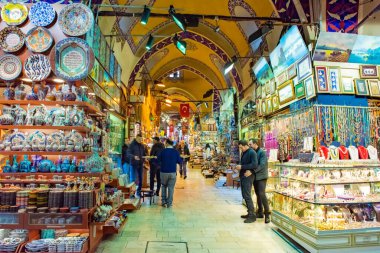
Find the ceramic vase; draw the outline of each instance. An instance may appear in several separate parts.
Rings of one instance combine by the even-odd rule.
[[[10,165],[10,161],[8,160],[6,160],[6,164],[2,169],[4,174],[5,173],[10,173],[11,171],[12,166]]]
[[[18,167],[17,157],[15,155],[13,158],[13,162],[11,170],[12,173],[17,173],[19,168]]]
[[[28,159],[28,156],[26,155],[24,155],[24,160],[20,162],[20,172],[29,172],[30,170],[31,163]]]
[[[15,98],[15,91],[11,88],[11,84],[9,83],[5,84],[7,85],[7,87],[4,91],[3,94],[6,100],[14,100]]]

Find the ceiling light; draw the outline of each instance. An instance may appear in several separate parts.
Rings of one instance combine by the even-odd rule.
[[[150,16],[150,12],[151,12],[149,8],[145,5],[144,8],[144,10],[142,14],[140,23],[143,25],[146,25],[148,22],[148,20]]]
[[[169,99],[165,99],[165,102],[169,104],[173,103],[171,102],[173,101]]]
[[[176,24],[181,30],[186,31],[186,23],[182,15],[176,13],[173,5],[170,5],[169,11],[169,15],[171,16],[173,20]]]
[[[220,32],[220,27],[218,26],[217,25],[214,29],[214,30],[216,33]]]
[[[207,107],[208,109],[208,103],[206,102],[204,104],[206,109]]]
[[[156,80],[155,82],[154,80],[154,85],[158,86],[159,87],[166,87],[164,86],[166,85],[161,82]]]
[[[150,35],[146,45],[145,47],[148,51],[149,50],[152,48],[154,41],[154,37],[151,35]]]
[[[165,103],[166,106],[171,107],[171,104]]]
[[[53,81],[57,83],[64,83],[65,81],[61,79],[57,78],[54,78]]]
[[[88,92],[88,95],[93,96],[95,96],[95,93],[94,92],[90,92],[89,94]]]
[[[115,111],[115,109],[114,108],[110,108],[109,111]]]
[[[177,34],[176,34],[173,39],[176,46],[179,51],[184,55],[186,55],[187,43],[185,41],[178,38]]]
[[[83,89],[88,89],[88,86],[83,85],[81,86],[79,87]]]
[[[235,63],[237,60],[237,59],[234,55],[231,60],[227,61],[224,67],[224,75],[228,74],[233,68]]]

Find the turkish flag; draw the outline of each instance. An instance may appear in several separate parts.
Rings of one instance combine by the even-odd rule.
[[[190,106],[187,102],[186,104],[180,104],[180,115],[182,118],[186,118],[190,117]]]

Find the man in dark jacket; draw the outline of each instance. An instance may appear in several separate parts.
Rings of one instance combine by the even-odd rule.
[[[156,178],[157,183],[156,194],[158,197],[159,195],[161,185],[160,174],[160,165],[157,158],[152,158],[150,161],[150,190],[154,192],[154,179]],[[164,146],[162,142],[161,144],[159,137],[154,137],[153,140],[154,143],[152,147],[150,152],[150,156],[153,156],[158,157],[161,152],[165,147]]]
[[[161,166],[161,170],[160,177],[161,177],[162,189],[161,195],[162,199],[162,206],[169,208],[172,206],[174,190],[175,185],[176,181],[176,176],[177,164],[182,164],[182,159],[178,151],[173,148],[173,141],[167,138],[166,143],[166,148],[159,154],[158,159]]]
[[[144,159],[142,157],[146,155],[144,146],[142,143],[142,137],[139,133],[134,140],[133,140],[128,149],[128,157],[131,161],[131,164],[134,169],[136,173],[138,182],[135,184],[138,184],[137,195],[140,198],[141,194],[143,170]]]
[[[185,180],[187,177],[187,163],[189,160],[190,153],[189,149],[184,140],[181,140],[181,141],[178,146],[177,149],[183,159],[183,161],[181,165],[180,166],[180,174],[181,178],[183,174]]]
[[[244,223],[251,223],[256,221],[256,216],[254,212],[254,207],[251,194],[253,184],[255,175],[254,174],[254,170],[257,169],[257,156],[255,151],[248,146],[248,142],[245,140],[239,140],[239,148],[242,152],[240,165],[237,165],[236,169],[240,171],[239,173],[242,195],[242,196],[246,203],[248,211],[248,215],[242,215],[241,218],[245,218]]]
[[[256,151],[258,159],[258,166],[255,170],[254,188],[257,199],[257,204],[258,208],[257,215],[258,218],[264,218],[263,211],[264,206],[265,224],[270,222],[269,212],[270,214],[268,202],[266,195],[266,186],[268,175],[268,166],[267,159],[265,151],[261,149],[257,140],[251,140],[249,143],[250,147]]]

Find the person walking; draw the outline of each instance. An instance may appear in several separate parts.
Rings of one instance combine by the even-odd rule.
[[[131,161],[131,164],[137,176],[136,180],[137,180],[136,184],[138,185],[136,193],[137,197],[141,197],[141,193],[143,176],[143,169],[144,161],[143,156],[147,155],[146,154],[145,148],[143,144],[142,143],[142,138],[141,134],[138,134],[134,140],[133,140],[128,149],[128,157]]]
[[[162,142],[161,144],[159,137],[154,137],[153,140],[154,143],[152,147],[150,152],[150,156],[155,157],[157,157],[150,160],[150,189],[153,193],[154,191],[154,185],[155,177],[157,182],[156,193],[155,191],[156,196],[159,196],[160,189],[161,185],[160,174],[160,166],[159,162],[157,158],[158,156],[162,151],[165,147],[164,146]]]
[[[129,155],[128,157],[128,150],[130,143],[131,142],[127,139],[125,139],[125,142],[122,148],[122,170],[123,174],[127,174],[128,176],[128,181],[130,182],[135,180],[135,178],[133,170],[131,168]]]
[[[166,148],[158,155],[158,160],[161,166],[160,174],[162,187],[161,196],[162,201],[161,202],[163,207],[171,208],[173,201],[174,188],[176,181],[176,176],[177,164],[179,165],[183,162],[178,151],[173,148],[173,140],[167,139],[165,143]]]
[[[252,223],[256,221],[256,216],[254,211],[254,207],[251,194],[253,182],[255,177],[254,172],[258,165],[256,152],[251,148],[249,146],[247,140],[240,140],[238,143],[240,151],[242,152],[241,157],[240,165],[237,165],[236,168],[239,172],[240,181],[242,194],[243,199],[245,200],[248,211],[248,215],[242,215],[241,218],[245,218],[244,223]]]
[[[181,179],[183,175],[185,180],[187,177],[187,162],[189,161],[190,157],[190,153],[189,149],[184,140],[181,140],[181,141],[178,146],[177,149],[180,154],[181,158],[182,156],[183,161],[180,165],[180,173]]]
[[[270,215],[269,206],[266,194],[266,187],[268,176],[268,164],[266,154],[264,150],[260,148],[259,144],[257,140],[251,140],[248,145],[255,150],[257,154],[258,163],[258,167],[254,170],[255,174],[254,184],[253,185],[257,200],[257,218],[264,218],[263,211],[265,215],[265,223],[270,223]]]

